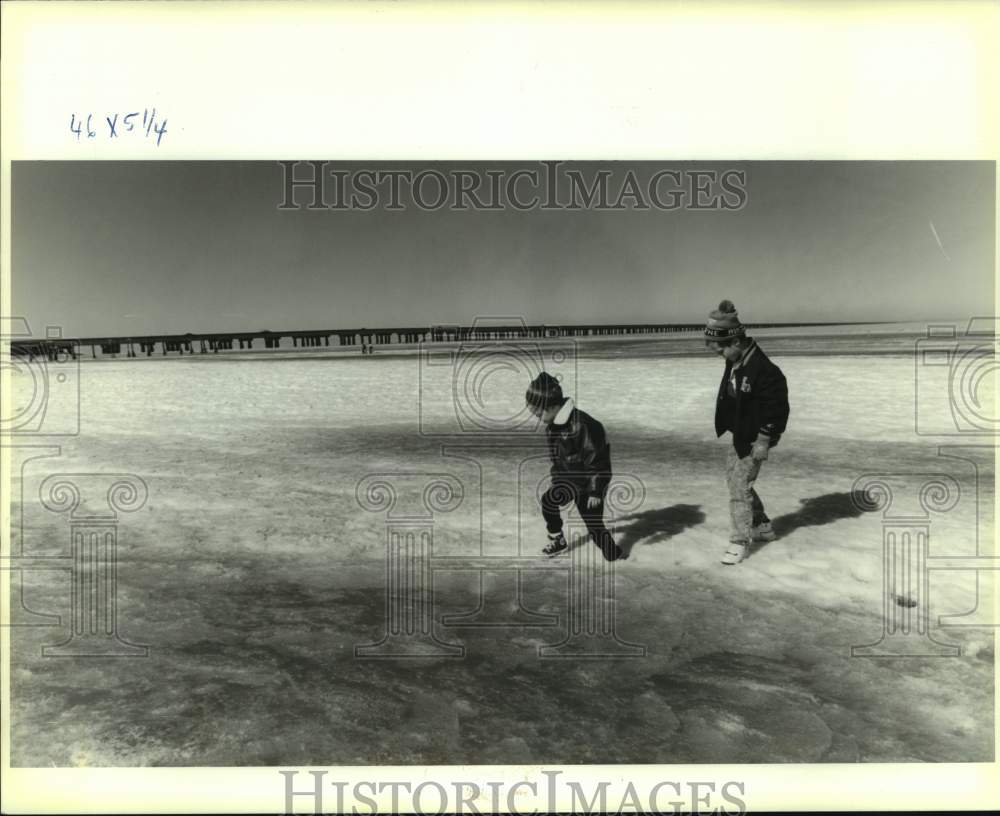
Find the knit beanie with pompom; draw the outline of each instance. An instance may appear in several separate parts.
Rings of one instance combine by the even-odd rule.
[[[710,312],[704,334],[706,340],[724,340],[744,336],[745,328],[740,322],[736,308],[731,300],[723,300],[717,309]]]
[[[557,379],[547,372],[543,371],[530,383],[525,396],[527,404],[544,409],[563,404],[564,398],[560,384]]]

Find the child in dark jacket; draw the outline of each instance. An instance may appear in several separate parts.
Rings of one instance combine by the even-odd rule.
[[[592,538],[606,560],[613,561],[621,557],[622,552],[603,522],[604,502],[611,475],[610,447],[607,442],[604,429],[600,422],[574,406],[572,399],[564,398],[559,381],[543,371],[529,386],[526,393],[526,403],[533,414],[545,423],[547,443],[551,461],[552,484],[542,497],[542,513],[547,526],[549,540],[542,552],[550,558],[566,550],[568,545],[562,531],[563,524],[559,508],[573,501]]]
[[[721,562],[730,565],[741,562],[748,554],[752,540],[772,540],[775,536],[763,504],[754,487],[762,464],[785,430],[789,412],[787,384],[782,372],[746,334],[732,301],[724,300],[709,316],[705,331],[706,346],[724,358],[726,363],[716,402],[715,427],[718,437],[729,430],[733,436],[733,446],[727,461],[727,481],[730,498],[731,533],[729,545]]]

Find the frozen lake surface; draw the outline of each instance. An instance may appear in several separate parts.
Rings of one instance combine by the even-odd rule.
[[[570,659],[539,657],[539,648],[565,639],[570,613],[567,570],[526,567],[520,576],[520,611],[511,605],[511,572],[478,573],[461,559],[535,555],[546,535],[534,498],[546,472],[542,434],[523,423],[524,359],[387,355],[106,360],[80,365],[81,434],[60,441],[61,455],[27,461],[14,473],[14,548],[32,556],[68,556],[68,520],[40,506],[39,484],[54,473],[131,473],[149,486],[146,506],[120,520],[117,610],[120,636],[150,647],[148,658],[42,658],[41,647],[66,640],[71,615],[68,571],[23,571],[23,601],[33,613],[61,614],[64,625],[12,629],[12,765],[25,766],[351,764],[989,761],[993,756],[993,633],[987,626],[939,626],[938,616],[971,614],[978,602],[972,570],[930,573],[931,635],[962,650],[956,657],[852,657],[851,647],[877,642],[883,632],[883,515],[858,510],[850,493],[862,474],[892,473],[901,507],[913,505],[928,474],[946,473],[961,487],[961,501],[930,521],[932,555],[975,556],[978,539],[992,541],[992,466],[981,472],[978,520],[975,471],[969,463],[939,455],[939,445],[975,442],[959,435],[917,436],[914,412],[945,433],[954,418],[903,342],[893,355],[800,354],[777,338],[773,357],[789,378],[792,411],[788,432],[765,465],[757,487],[780,536],[735,568],[719,564],[729,528],[723,467],[729,439],[715,439],[711,416],[722,363],[713,357],[657,355],[654,345],[581,345],[576,356],[540,352],[584,409],[605,423],[616,473],[641,486],[642,501],[619,513],[610,526],[630,556],[614,566],[613,592],[617,638],[645,648],[645,657]],[[371,473],[395,482],[399,508],[418,506],[421,474],[449,474],[462,485],[462,504],[434,517],[434,633],[443,642],[464,647],[464,657],[358,660],[354,647],[378,641],[386,631],[386,515],[359,507],[356,485]],[[477,621],[519,625],[469,627],[443,617],[473,613],[483,601]]]

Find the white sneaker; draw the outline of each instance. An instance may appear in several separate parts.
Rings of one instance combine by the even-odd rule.
[[[752,539],[755,541],[762,541],[767,542],[776,540],[776,534],[773,530],[771,521],[767,521],[756,526],[752,527]]]
[[[747,557],[749,550],[749,545],[744,542],[730,542],[725,552],[722,557],[721,562],[726,565],[734,565],[739,563]]]

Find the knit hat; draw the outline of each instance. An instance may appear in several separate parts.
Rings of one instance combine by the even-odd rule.
[[[525,395],[526,403],[531,406],[546,409],[557,405],[561,405],[564,399],[561,387],[558,380],[547,372],[543,371],[530,383]]]
[[[717,309],[710,312],[704,333],[705,339],[717,341],[730,339],[736,337],[742,337],[745,333],[745,328],[740,322],[735,305],[729,300],[722,300]]]

